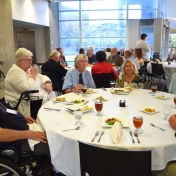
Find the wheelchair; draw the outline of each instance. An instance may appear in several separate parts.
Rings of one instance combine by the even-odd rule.
[[[16,142],[5,143],[1,142],[0,145],[0,175],[7,176],[26,176],[24,175],[31,176],[36,176],[40,173],[42,176],[46,176],[45,168],[44,167],[43,163],[48,163],[50,160],[48,156],[43,154],[44,155],[34,155],[34,153],[30,151],[25,151],[27,152],[21,151],[21,146],[20,141],[16,141]],[[21,94],[20,99],[19,99],[17,104],[14,108],[16,111],[22,99],[28,101],[30,100],[29,93],[36,93],[39,91],[37,90],[32,90],[30,91],[26,91]]]

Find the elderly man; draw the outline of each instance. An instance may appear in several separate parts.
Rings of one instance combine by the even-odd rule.
[[[119,49],[121,50],[116,53],[119,54],[117,55],[124,56],[124,49],[122,48]]]
[[[108,59],[107,62],[114,64],[114,68],[116,68],[120,67],[123,63],[123,57],[118,55],[117,52],[117,48],[112,48],[111,50],[111,54]]]
[[[147,36],[148,35],[144,33],[142,34],[141,35],[141,40],[138,41],[136,45],[136,48],[141,48],[143,52],[143,57],[144,61],[150,61],[150,50],[153,48],[146,43]]]
[[[90,46],[87,51],[88,62],[89,64],[93,64],[93,65],[97,63],[97,61],[94,54],[93,53],[93,47]]]
[[[138,61],[136,61],[138,60],[133,57],[131,49],[127,49],[126,51],[125,49],[124,56],[125,60],[132,60],[135,64],[138,70],[140,69],[140,66]]]
[[[65,93],[76,92],[80,92],[83,86],[84,85],[85,85],[89,88],[96,88],[91,73],[87,70],[86,69],[87,64],[88,66],[88,61],[87,56],[84,55],[84,54],[81,54],[77,55],[74,62],[75,64],[75,68],[70,69],[67,73],[65,79],[63,86],[63,88],[62,88]]]
[[[67,70],[62,66],[61,66],[59,62],[62,58],[58,56],[60,56],[60,54],[57,50],[53,50],[49,55],[49,60],[42,65],[42,71],[45,72],[53,72],[55,75],[58,83],[61,89],[62,89],[63,83],[63,79],[66,74]]]
[[[44,76],[38,73],[38,66],[34,66],[33,68],[29,68],[31,67],[32,59],[33,54],[28,50],[24,48],[19,48],[16,52],[15,54],[16,58],[16,64],[13,64],[11,68],[9,70],[6,77],[5,82],[5,100],[11,104],[11,106],[15,107],[17,103],[17,101],[22,93],[22,92],[32,90],[39,90],[39,93],[35,93],[35,94],[31,93],[29,97],[33,97],[33,101],[22,101],[18,109],[18,111],[22,114],[27,116],[31,116],[34,118],[36,118],[38,111],[41,106],[43,97],[45,95],[49,96],[50,95],[52,91],[52,87],[50,79],[46,76]]]

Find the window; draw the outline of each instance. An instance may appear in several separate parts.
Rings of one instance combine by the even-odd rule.
[[[66,56],[66,60],[70,62],[74,60],[75,56],[79,53],[79,50],[82,46],[86,51],[89,46],[92,46],[94,49],[94,53],[99,50],[104,50],[104,48],[108,47],[126,48],[126,31],[127,23],[128,19],[149,19],[157,17],[157,12],[158,0],[149,0],[145,1],[137,0],[129,0],[117,1],[113,0],[95,1],[86,1],[82,0],[78,1],[69,1],[65,2],[61,0],[58,4],[59,4],[59,19],[60,41],[60,45],[63,51]],[[153,31],[149,30],[150,34],[148,34],[152,36],[152,32]],[[140,30],[143,31],[143,29]]]

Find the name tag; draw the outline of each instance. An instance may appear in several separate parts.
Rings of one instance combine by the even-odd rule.
[[[17,114],[17,111],[15,110],[10,109],[6,108],[6,112],[10,113],[11,114]]]

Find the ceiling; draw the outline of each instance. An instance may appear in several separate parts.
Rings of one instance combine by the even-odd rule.
[[[20,28],[26,28],[39,27],[43,27],[43,25],[40,25],[32,23],[25,22],[16,20],[13,20],[13,27]]]

